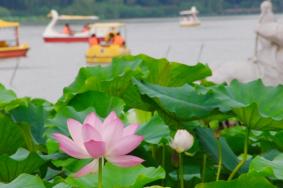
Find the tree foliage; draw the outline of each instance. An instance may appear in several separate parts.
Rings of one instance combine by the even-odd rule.
[[[214,14],[237,13],[250,13],[259,12],[259,7],[262,0],[82,0],[78,1],[72,0],[51,0],[47,1],[37,0],[0,0],[0,6],[12,11],[13,15],[20,16],[25,15],[30,16],[30,14],[35,15],[46,15],[51,8],[59,9],[62,12],[76,14],[97,14],[103,18],[112,18],[135,17],[172,16],[177,16],[180,10],[189,8],[196,5],[202,14]],[[283,4],[282,0],[273,0],[274,8],[277,11],[283,11]]]

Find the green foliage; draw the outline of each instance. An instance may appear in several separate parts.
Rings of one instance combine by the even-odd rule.
[[[9,182],[16,178],[23,173],[34,173],[34,172],[39,170],[39,167],[45,163],[45,161],[36,153],[31,153],[28,151],[20,148],[16,153],[11,156],[5,155],[7,154],[0,155],[0,181],[5,182]]]
[[[190,66],[161,59],[155,59],[142,54],[137,56],[126,56],[115,59],[111,65],[82,68],[73,83],[64,89],[63,96],[54,104],[42,99],[19,98],[11,91],[0,85],[0,179],[0,188],[21,187],[39,188],[43,187],[68,188],[72,187],[89,188],[97,188],[97,174],[91,174],[77,179],[72,175],[93,159],[79,160],[68,156],[59,151],[58,143],[52,138],[53,132],[59,132],[69,136],[66,123],[70,117],[82,122],[90,112],[96,112],[101,119],[105,118],[111,111],[115,111],[126,125],[137,122],[141,124],[136,134],[144,136],[144,141],[132,154],[147,160],[141,165],[129,168],[121,168],[113,165],[108,162],[103,166],[103,183],[106,188],[116,187],[130,188],[155,187],[178,187],[178,177],[179,159],[177,154],[168,145],[177,128],[189,130],[194,137],[194,144],[188,151],[183,154],[185,187],[210,188],[220,188],[228,187],[235,188],[250,187],[271,188],[283,185],[282,165],[283,137],[282,133],[283,117],[283,86],[270,87],[265,85],[259,80],[247,83],[242,83],[234,81],[227,85],[206,84],[206,78],[211,75],[211,70],[206,65],[200,64]],[[242,157],[244,145],[249,157],[231,181],[224,181],[239,163]],[[222,161],[219,182],[215,176],[220,158],[219,147],[222,152]],[[141,6],[152,6],[145,0]],[[250,130],[249,138],[245,139],[247,130]]]
[[[198,137],[200,140],[204,149],[212,158],[215,162],[216,164],[219,159],[218,149],[217,142],[220,142],[222,150],[223,166],[227,169],[231,171],[234,169],[239,162],[239,161],[237,157],[233,151],[229,146],[224,138],[222,136],[218,141],[213,134],[212,130],[207,128],[198,128],[196,129]],[[247,163],[246,166],[243,167],[240,172],[248,171],[247,170]]]
[[[23,174],[21,175],[11,182],[7,184],[0,183],[0,188],[16,188],[20,187],[33,188],[45,188],[45,187],[42,180],[38,177],[26,174]]]
[[[245,187],[254,188],[274,188],[277,186],[272,185],[267,179],[262,176],[261,176],[257,174],[254,173],[250,174],[244,174],[242,175],[237,179],[230,181],[220,181],[216,182],[199,184],[196,188],[228,188],[226,187],[233,188],[241,188]]]
[[[64,95],[60,101],[61,103],[66,104],[76,95],[90,91],[95,91],[104,92],[109,95],[122,98],[126,104],[126,108],[136,108],[144,110],[150,110],[151,106],[141,99],[141,95],[135,85],[132,84],[133,78],[137,78],[149,81],[149,82],[159,84],[165,86],[180,86],[186,83],[191,83],[195,81],[203,79],[211,75],[211,71],[206,65],[198,64],[194,66],[188,66],[178,63],[171,63],[165,59],[156,59],[143,55],[137,56],[127,56],[114,59],[112,65],[105,67],[98,66],[94,67],[82,68],[74,82],[68,87],[64,88]],[[195,74],[188,74],[193,73]]]
[[[9,9],[13,15],[22,16],[30,16],[30,14],[37,15],[46,15],[51,8],[55,8],[65,13],[75,14],[73,13],[82,14],[92,14],[94,13],[98,15],[102,18],[121,18],[144,17],[160,17],[177,16],[180,10],[187,9],[193,6],[197,6],[201,13],[205,15],[225,14],[252,13],[259,12],[259,6],[262,1],[260,0],[239,0],[235,1],[229,0],[192,0],[188,1],[184,0],[82,0],[78,1],[72,0],[54,0],[50,1],[30,0],[13,0],[12,2],[8,0],[1,0],[0,5],[3,10],[0,9],[0,16],[10,16]],[[274,6],[277,11],[282,11],[283,7],[283,4],[281,0],[273,0]]]
[[[0,106],[1,106],[6,103],[11,102],[11,101],[16,99],[16,95],[13,91],[9,90],[7,90],[1,83],[0,85]]]
[[[4,154],[4,153],[9,155],[14,153],[20,147],[21,147],[25,146],[25,142],[23,132],[22,132],[20,127],[15,124],[11,119],[6,116],[2,114],[0,114],[0,139],[1,137],[0,144],[0,154]]]
[[[243,124],[244,125],[251,129],[262,130],[267,130],[282,129],[283,119],[283,110],[282,106],[283,100],[282,96],[283,94],[283,86],[272,87],[270,86],[266,86],[259,80],[253,81],[249,83],[244,84],[234,80],[229,86],[220,85],[212,88],[212,91],[215,92],[215,96],[221,104],[223,110],[231,109]]]
[[[12,117],[15,122],[20,123],[26,123],[30,125],[33,138],[37,143],[43,144],[45,141],[43,137],[42,136],[44,132],[44,125],[46,118],[47,120],[48,112],[48,108],[50,104],[46,101],[37,99],[39,100],[23,101],[18,101],[18,103],[16,107],[12,109],[9,109]]]
[[[167,125],[163,122],[161,118],[157,116],[154,116],[149,122],[144,125],[141,126],[137,133],[140,135],[144,136],[144,141],[150,144],[160,144],[163,140],[163,142],[168,143],[168,141],[170,137],[170,130]]]
[[[3,7],[0,6],[0,16],[3,17],[9,17],[11,14],[9,10],[7,8]]]
[[[279,180],[283,180],[283,175],[282,171],[283,165],[283,154],[278,154],[273,160],[269,160],[259,156],[253,159],[250,165],[250,171],[255,171],[267,177],[271,177],[276,179]]]
[[[152,108],[154,108],[163,114],[166,114],[169,118],[173,119],[177,119],[179,121],[190,121],[194,120],[208,117],[214,114],[216,108],[218,108],[219,104],[212,96],[211,94],[204,94],[200,93],[197,89],[190,85],[185,85],[181,87],[164,87],[155,84],[143,83],[139,81],[135,80],[134,84],[135,83],[139,89],[140,92],[148,97],[150,102],[148,102],[152,104]]]
[[[135,188],[142,188],[147,184],[154,181],[165,178],[165,174],[164,170],[160,167],[156,168],[150,167],[151,168],[146,168],[141,165],[135,167],[127,168],[122,168],[112,165],[108,162],[103,169],[103,186],[106,187],[112,187]],[[97,176],[95,175],[90,174],[90,175],[83,177],[82,177],[78,179],[69,177],[67,180],[68,183],[73,186],[78,186],[81,188],[95,188],[97,185]]]

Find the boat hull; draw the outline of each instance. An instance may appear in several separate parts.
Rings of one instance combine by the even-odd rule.
[[[44,41],[48,43],[69,43],[84,42],[88,42],[89,37],[44,37]]]
[[[89,64],[100,64],[111,63],[113,58],[117,57],[118,56],[130,54],[130,50],[129,49],[124,47],[120,47],[119,45],[114,45],[106,46],[96,45],[94,46],[89,48],[86,53],[86,62]]]
[[[18,47],[12,47],[11,49],[7,48],[3,49],[0,49],[0,57],[1,59],[6,58],[22,57],[26,56],[29,49],[28,47],[22,47],[24,48]]]
[[[195,27],[200,26],[201,23],[199,22],[180,22],[180,26],[183,27]]]

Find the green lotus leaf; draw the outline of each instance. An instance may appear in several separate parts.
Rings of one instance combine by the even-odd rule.
[[[21,101],[19,100],[17,104],[14,101],[15,105],[12,109],[11,107],[8,112],[11,116],[15,122],[28,124],[30,127],[33,139],[38,143],[41,144],[45,143],[45,140],[43,136],[45,130],[44,125],[50,110],[51,110],[51,104],[48,102],[44,100],[40,99],[35,99],[33,100],[28,99]]]
[[[69,101],[69,106],[73,106],[76,110],[77,111],[82,111],[90,107],[93,107],[98,115],[102,117],[106,117],[111,111],[119,112],[118,113],[122,111],[124,107],[124,102],[120,98],[107,95],[104,93],[99,92],[95,91],[90,91],[77,95]]]
[[[185,85],[181,87],[163,87],[158,85],[147,83],[143,83],[135,79],[134,82],[137,86],[142,95],[146,95],[151,102],[152,106],[154,106],[157,110],[173,119],[176,119],[180,121],[190,121],[207,117],[215,114],[216,109],[219,108],[219,104],[217,100],[214,99],[212,93],[208,93],[204,94],[199,92],[198,90],[193,87],[189,85]]]
[[[211,74],[210,69],[205,65],[199,64],[192,66],[176,63],[171,63],[164,59],[156,59],[143,55],[137,56],[127,56],[114,59],[112,65],[105,67],[99,67],[85,68],[81,69],[79,74],[74,82],[68,87],[64,89],[64,95],[59,102],[68,103],[69,100],[77,94],[89,91],[90,90],[101,91],[113,96],[117,96],[123,99],[128,107],[133,108],[137,108],[145,110],[149,110],[151,106],[144,102],[135,86],[132,83],[132,78],[144,79],[152,83],[168,86],[180,86],[186,83],[191,83],[197,80],[203,79]]]
[[[10,156],[6,154],[4,154],[0,155],[0,181],[5,182],[9,182],[18,177],[20,174],[25,173],[33,173],[37,171],[38,171],[39,167],[45,163],[45,162],[38,154],[33,152],[28,152],[30,151],[20,148],[19,148],[16,153]]]
[[[193,164],[189,163],[191,164],[184,164],[184,179],[185,181],[189,181],[193,179],[193,178],[197,178],[200,179],[200,166],[198,165]],[[171,172],[170,171],[169,176],[176,181],[178,181],[178,175],[177,170]]]
[[[239,178],[229,181],[225,181],[221,180],[216,182],[206,183],[202,183],[197,185],[196,188],[239,188],[247,188],[245,187],[252,188],[276,188],[276,186],[272,185],[266,178],[258,174],[254,173],[247,173],[249,174],[244,174],[239,177]]]
[[[219,159],[218,152],[218,146],[217,141],[214,135],[212,130],[208,128],[197,128],[196,131],[201,144],[204,148],[205,151],[211,156],[213,160],[217,163]],[[226,141],[222,136],[219,140],[221,144],[222,148],[222,154],[223,166],[230,171],[231,171],[236,167],[239,162],[237,156],[229,146]],[[241,168],[240,173],[244,172],[248,170],[248,168],[247,163],[245,166]]]
[[[151,83],[158,84],[164,86],[181,86],[187,83],[192,83],[196,81],[204,79],[212,74],[212,73],[208,66],[200,63],[192,66],[174,62],[169,62],[166,58],[161,59],[157,59],[144,55],[140,55],[136,56],[124,56],[114,59],[114,66],[126,65],[134,61],[140,61],[139,67],[143,70],[146,70],[148,74],[144,74],[143,79]]]
[[[273,134],[272,139],[273,141],[280,150],[283,150],[283,131],[279,131],[274,135]]]
[[[21,174],[21,175],[16,178],[16,179],[11,182],[7,184],[4,184],[0,182],[0,188],[21,188],[19,187],[26,188],[45,188],[43,181],[39,178],[39,177],[26,174]]]
[[[215,94],[215,98],[221,103],[221,110],[232,110],[237,117],[243,124],[251,129],[262,130],[266,130],[283,129],[283,110],[282,106],[283,102],[283,86],[272,87],[270,86],[266,86],[259,80],[254,81],[247,83],[241,83],[235,80],[228,86],[221,85],[213,87],[212,86],[212,90]]]
[[[152,117],[152,118],[149,122],[141,126],[142,127],[138,130],[137,134],[144,136],[144,141],[150,144],[158,144],[163,140],[169,140],[170,136],[170,131],[169,127],[165,124],[159,116],[156,115]]]
[[[56,185],[51,188],[73,188],[71,186],[64,183],[60,183]]]
[[[20,147],[24,147],[25,145],[25,140],[20,127],[12,121],[9,117],[4,115],[0,113],[0,154],[6,154],[10,155],[16,152],[16,150]],[[29,133],[25,133],[23,134],[27,134]]]
[[[152,167],[147,168],[140,165],[133,167],[127,168],[123,168],[115,166],[109,163],[108,163],[104,166],[103,171],[103,187],[107,187],[132,188],[143,188],[146,184],[165,178],[165,171],[160,167],[156,168]],[[97,175],[92,174],[79,178],[74,178],[70,177],[66,179],[66,182],[71,185],[75,187],[86,188],[96,188],[97,186]]]
[[[283,170],[282,172],[283,166],[283,154],[278,154],[273,160],[269,160],[264,158],[260,156],[255,157],[251,162],[250,167],[250,171],[255,171],[269,177],[271,177],[278,180],[283,180]]]
[[[16,99],[16,94],[11,90],[6,89],[1,83],[0,86],[0,106],[4,105],[5,104],[10,102],[11,101]]]

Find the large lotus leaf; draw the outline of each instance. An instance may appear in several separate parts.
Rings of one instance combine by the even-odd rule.
[[[211,156],[213,160],[217,163],[219,159],[218,152],[218,146],[217,141],[214,135],[212,130],[208,128],[197,128],[196,131],[201,144],[206,152]],[[232,171],[236,166],[239,162],[238,158],[237,157],[233,151],[229,146],[226,141],[222,136],[219,140],[221,144],[222,148],[222,154],[223,166],[230,171]],[[247,163],[245,166],[241,168],[240,173],[244,172],[248,170],[248,168]]]
[[[106,117],[111,111],[121,112],[123,110],[124,106],[124,102],[120,98],[107,95],[104,93],[99,92],[95,91],[90,91],[74,96],[75,97],[70,100],[69,105],[69,106],[73,106],[76,110],[77,111],[81,111],[91,107],[95,108],[96,113],[100,116],[102,117]]]
[[[64,183],[60,183],[56,185],[51,188],[73,188],[71,186]]]
[[[241,83],[234,80],[231,84],[227,86],[221,85],[212,87],[212,91],[214,92],[215,96],[221,105],[222,110],[232,110],[243,124],[251,128],[251,129],[264,130],[283,129],[283,86],[272,87],[270,86],[266,86],[259,80],[247,83]]]
[[[8,103],[13,100],[16,99],[16,95],[13,91],[6,89],[1,83],[0,86],[0,106],[2,106],[4,104]]]
[[[113,63],[109,66],[104,67],[100,66],[93,67],[81,68],[79,73],[74,82],[68,87],[64,88],[64,96],[60,99],[59,104],[63,103],[64,104],[69,102],[75,95],[89,91],[89,90],[105,92],[111,95],[119,96],[125,92],[127,92],[135,98],[134,102],[140,105],[143,103],[139,98],[139,94],[134,91],[133,92],[129,86],[131,82],[131,78],[135,76],[140,76],[146,72],[139,67],[141,60],[138,58],[134,60],[127,63],[121,62],[123,63],[115,64]]]
[[[111,66],[102,68],[103,67],[86,68],[82,69],[73,84],[64,90],[64,96],[60,101],[68,102],[74,95],[91,90],[105,92],[110,95],[121,97],[126,103],[128,107],[149,110],[150,106],[142,100],[138,90],[132,85],[132,77],[141,78],[150,82],[153,83],[169,86],[179,86],[185,83],[191,83],[197,80],[203,79],[211,74],[210,69],[205,65],[200,64],[192,66],[176,63],[171,63],[164,59],[156,59],[143,55],[131,56],[121,57],[114,60]]]
[[[244,127],[238,126],[234,126],[236,127],[232,127],[222,130],[221,132],[221,136],[224,137],[231,148],[235,153],[240,154],[243,152],[244,144],[246,133],[246,129]]]
[[[16,178],[16,179],[9,183],[8,184],[0,183],[0,188],[33,188],[45,188],[43,181],[38,177],[26,174],[21,174],[21,175]]]
[[[280,154],[273,159],[274,160],[268,160],[260,156],[258,156],[252,160],[252,161],[250,165],[250,171],[255,171],[264,175],[267,176],[280,180],[283,180],[283,170],[282,172],[283,166],[283,154]]]
[[[158,144],[163,140],[169,140],[170,136],[170,131],[169,127],[165,124],[159,116],[155,115],[149,122],[141,126],[137,133],[138,134],[144,136],[144,141],[150,144]]]
[[[134,82],[137,86],[141,94],[148,96],[149,100],[152,100],[151,103],[156,109],[161,111],[173,119],[177,119],[183,121],[187,121],[204,118],[213,115],[217,108],[219,108],[219,104],[217,100],[214,99],[212,93],[207,93],[203,94],[193,87],[189,85],[185,85],[181,87],[163,87],[155,84],[143,83],[135,79]]]
[[[17,152],[14,154],[10,156],[5,154],[0,155],[0,181],[5,182],[10,182],[21,174],[24,173],[33,173],[38,170],[40,166],[44,164],[46,162],[36,153],[27,151],[27,150],[20,148],[19,148]]]
[[[283,131],[279,131],[274,135],[273,134],[272,139],[273,141],[280,150],[283,150]]]
[[[0,113],[0,154],[4,154],[4,153],[9,155],[14,153],[19,147],[23,147],[25,144],[25,142],[23,134],[28,134],[21,131],[20,127],[15,124],[10,118]]]
[[[109,163],[107,163],[103,169],[103,187],[112,188],[116,187],[119,188],[143,188],[146,184],[165,178],[165,171],[160,167],[156,168],[152,167],[147,168],[140,165],[133,167],[127,168],[123,168],[115,166]],[[91,174],[84,177],[78,178],[77,179],[69,177],[66,180],[69,184],[75,187],[86,188],[95,188],[97,185],[97,175],[93,175]]]
[[[139,66],[144,70],[148,70],[148,74],[144,78],[146,81],[164,86],[181,86],[187,83],[192,83],[195,81],[204,79],[212,74],[212,73],[208,66],[200,63],[192,66],[187,65],[174,62],[170,62],[166,59],[157,59],[144,55],[140,55],[136,56],[124,56],[114,59],[113,66],[124,64],[129,64],[130,62],[140,60],[141,62]]]
[[[50,103],[44,100],[38,99],[32,100],[27,99],[20,101],[18,99],[18,103],[12,108],[11,106],[8,113],[10,113],[14,121],[18,123],[24,123],[29,125],[30,127],[33,138],[37,143],[41,144],[45,143],[45,140],[43,136],[44,130],[45,130],[44,125],[48,115],[48,111]]]
[[[215,182],[207,183],[202,183],[197,185],[196,188],[275,188],[277,187],[273,185],[264,177],[255,173],[247,173],[249,174],[244,174],[242,175],[237,179],[230,181],[223,181],[223,180]]]
[[[91,162],[91,159],[78,160],[74,158],[71,158],[67,156],[64,157],[66,158],[55,160],[52,161],[52,162],[55,166],[63,169],[64,173],[69,174],[73,174],[80,170],[80,169],[86,165]]]

